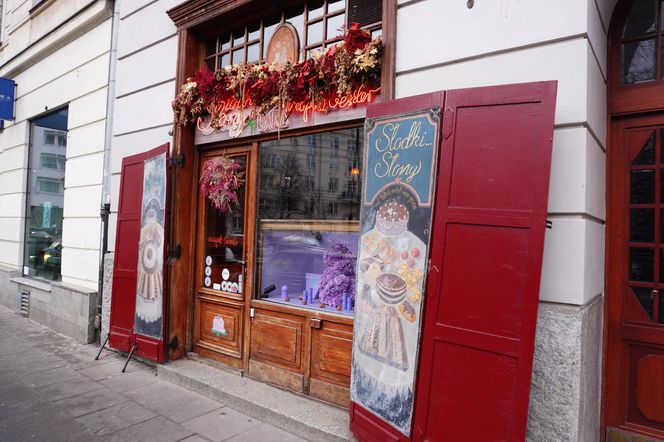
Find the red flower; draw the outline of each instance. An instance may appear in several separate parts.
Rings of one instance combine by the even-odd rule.
[[[359,23],[353,22],[349,28],[344,38],[344,40],[347,50],[352,54],[358,49],[362,50],[371,40],[371,36],[368,31],[362,29]]]
[[[214,87],[216,83],[214,73],[211,72],[206,68],[195,73],[194,77],[194,81],[196,82],[199,94],[203,97],[207,99],[212,98]]]

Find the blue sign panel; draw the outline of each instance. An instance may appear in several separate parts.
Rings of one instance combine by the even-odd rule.
[[[400,184],[406,187],[416,195],[419,206],[431,206],[433,176],[435,172],[436,154],[438,142],[439,114],[437,109],[411,114],[384,118],[366,119],[366,151],[365,164],[366,190],[364,204],[372,204],[376,196],[387,187],[396,184]]]
[[[3,78],[0,78],[0,120],[14,120],[14,107],[15,85],[15,81]]]

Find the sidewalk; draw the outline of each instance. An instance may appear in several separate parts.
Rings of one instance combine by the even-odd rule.
[[[154,368],[137,361],[131,361],[125,374],[120,374],[124,359],[114,352],[104,351],[99,361],[93,361],[98,347],[91,345],[81,345],[7,309],[0,306],[0,441],[44,440],[49,442],[108,441],[136,442],[151,441],[167,442],[226,441],[302,441],[305,440],[241,413],[221,403],[163,380],[157,376]]]

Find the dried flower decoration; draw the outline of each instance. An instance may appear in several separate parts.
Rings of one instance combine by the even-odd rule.
[[[337,97],[348,96],[363,85],[372,88],[380,88],[382,48],[381,38],[371,39],[371,34],[354,22],[347,30],[342,41],[313,54],[311,58],[296,64],[288,63],[284,66],[261,64],[245,64],[224,66],[213,73],[206,69],[196,73],[194,77],[187,80],[172,103],[175,123],[179,126],[195,123],[199,117],[211,115],[213,122],[223,108],[222,104],[232,99],[237,99],[240,107],[255,106],[257,111],[264,114],[275,106],[286,109],[290,103],[309,103],[320,104]]]
[[[201,190],[213,207],[222,214],[232,211],[232,206],[239,206],[238,194],[238,190],[244,183],[244,173],[242,165],[234,160],[221,155],[207,160],[204,164],[203,170],[200,178]]]

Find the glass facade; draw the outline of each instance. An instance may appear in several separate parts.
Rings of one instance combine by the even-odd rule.
[[[355,264],[357,252],[357,236],[360,208],[363,132],[361,128],[355,128],[270,141],[261,143],[258,200],[258,261],[257,271],[259,295],[263,299],[313,309],[352,315],[354,294]]]
[[[62,234],[67,135],[68,111],[66,108],[33,120],[31,124],[31,143],[30,147],[26,220],[26,233],[24,255],[24,275],[54,281],[61,280],[61,268]]]

